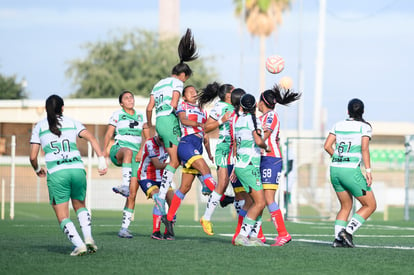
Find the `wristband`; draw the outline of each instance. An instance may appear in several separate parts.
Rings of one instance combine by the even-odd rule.
[[[106,161],[104,156],[100,156],[98,159],[98,170],[103,170],[107,169],[107,166]]]
[[[218,121],[219,125],[222,125],[223,123],[222,119],[221,117]]]
[[[35,173],[37,174],[41,171],[41,167],[40,164],[36,170],[35,168]]]
[[[367,168],[365,169],[366,173],[371,173],[372,169],[371,171],[371,168]]]

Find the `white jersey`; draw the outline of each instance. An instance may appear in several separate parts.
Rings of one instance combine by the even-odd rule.
[[[113,113],[109,120],[109,124],[115,127],[115,142],[122,147],[126,147],[134,151],[138,152],[142,141],[142,134],[143,126],[145,122],[144,115],[140,112],[135,111],[133,115],[128,114],[122,109]]]
[[[60,137],[52,133],[49,129],[48,121],[46,118],[36,124],[32,132],[30,143],[36,144],[40,144],[45,154],[45,159],[48,172],[50,174],[60,170],[69,169],[84,169],[84,166],[76,144],[77,137],[81,131],[85,130],[85,127],[79,122],[63,116],[58,119],[61,125],[60,129],[62,133]]]
[[[237,150],[236,161],[235,167],[244,168],[251,164],[255,166],[260,166],[261,149],[256,143],[254,139],[253,132],[255,129],[252,118],[250,113],[240,115],[234,125],[234,133],[236,141],[237,146]],[[262,131],[261,124],[260,120],[256,118],[257,124],[257,129]]]
[[[169,77],[159,81],[153,88],[151,95],[154,95],[156,117],[165,116],[170,115],[174,111],[171,103],[174,91],[178,91],[181,96],[183,89],[184,83],[177,78],[173,77]]]
[[[336,136],[336,145],[335,149],[330,166],[332,167],[355,168],[359,166],[361,162],[362,158],[361,147],[361,142],[363,135],[371,138],[372,134],[372,130],[371,126],[364,122],[347,119],[347,120],[338,122],[334,125],[330,132],[332,134]]]

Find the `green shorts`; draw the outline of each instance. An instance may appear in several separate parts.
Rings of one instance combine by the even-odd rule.
[[[179,138],[181,137],[181,132],[179,123],[178,118],[173,114],[171,114],[167,116],[161,116],[156,118],[156,131],[158,134],[162,139],[164,143],[166,148],[171,148],[173,144],[177,146],[178,146],[179,142]]]
[[[242,184],[245,190],[249,193],[250,193],[251,189],[258,191],[263,189],[261,178],[260,170],[258,166],[248,165],[248,166],[244,168],[240,168],[236,167],[235,169],[235,173],[237,177]]]
[[[110,152],[109,156],[113,164],[119,167],[123,166],[122,165],[122,163],[118,163],[118,159],[117,161],[116,156],[117,152],[121,149],[121,146],[119,144],[115,144],[111,147]],[[133,153],[131,165],[132,171],[131,177],[137,177],[137,173],[140,165],[140,162],[136,162],[135,159],[138,152],[134,151],[132,151]]]
[[[47,183],[49,194],[49,198],[50,204],[59,204],[67,202],[72,199],[83,201],[85,200],[87,183],[86,178],[86,171],[83,169],[66,169],[64,170],[57,171],[51,174],[47,174]]]
[[[367,186],[366,179],[362,173],[359,167],[355,168],[348,168],[330,167],[330,176],[331,182],[335,191],[338,192],[349,191],[353,196],[358,197],[365,195],[366,191],[371,191],[371,188]]]
[[[229,159],[229,148],[226,149],[228,150],[224,150],[218,147],[216,147],[215,154],[215,161],[214,159],[217,168],[221,167],[223,168],[227,168]]]

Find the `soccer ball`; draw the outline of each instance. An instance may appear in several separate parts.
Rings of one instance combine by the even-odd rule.
[[[284,59],[280,56],[276,55],[271,55],[273,56],[269,56],[266,60],[266,67],[267,71],[273,74],[277,74],[281,72],[284,68],[285,63]]]

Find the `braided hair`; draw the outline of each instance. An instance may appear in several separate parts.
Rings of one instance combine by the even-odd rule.
[[[348,111],[349,117],[357,121],[360,121],[365,123],[371,126],[372,125],[363,118],[364,108],[364,104],[360,99],[356,98],[352,99],[351,99],[348,104]]]
[[[221,101],[225,101],[225,97],[227,93],[231,92],[234,88],[233,85],[229,84],[224,84],[220,85],[219,83],[215,82],[212,83],[207,85],[200,93],[198,97],[198,101],[201,108],[206,104],[207,104],[214,100],[217,96],[219,97]]]
[[[301,93],[297,93],[293,92],[289,89],[285,89],[281,87],[278,85],[274,85],[272,89],[267,90],[262,93],[260,97],[260,101],[264,102],[267,108],[274,109],[276,104],[287,105],[297,100],[301,97]]]
[[[49,124],[49,129],[51,132],[59,137],[61,136],[61,130],[58,128],[62,126],[61,125],[58,119],[62,116],[62,107],[64,106],[64,102],[62,98],[60,96],[56,95],[52,95],[47,98],[46,103],[46,108],[48,124]]]
[[[231,103],[234,107],[235,112],[238,117],[239,115],[239,113],[238,112],[240,108],[240,100],[242,96],[246,94],[246,93],[243,89],[239,88],[237,88],[233,90],[231,96]]]
[[[173,67],[172,72],[173,75],[178,75],[182,73],[183,73],[187,76],[191,76],[192,75],[192,71],[190,67],[185,63],[183,62],[189,62],[194,60],[198,58],[197,48],[192,34],[191,29],[188,28],[186,32],[182,37],[180,40],[178,47],[178,54],[180,59],[180,63],[179,63]]]
[[[256,110],[256,101],[254,96],[250,94],[246,94],[242,96],[240,100],[240,105],[243,109],[244,112],[249,113],[250,113],[252,118],[254,127],[256,132],[260,137],[261,135],[261,134],[257,128],[257,121],[255,112]]]

